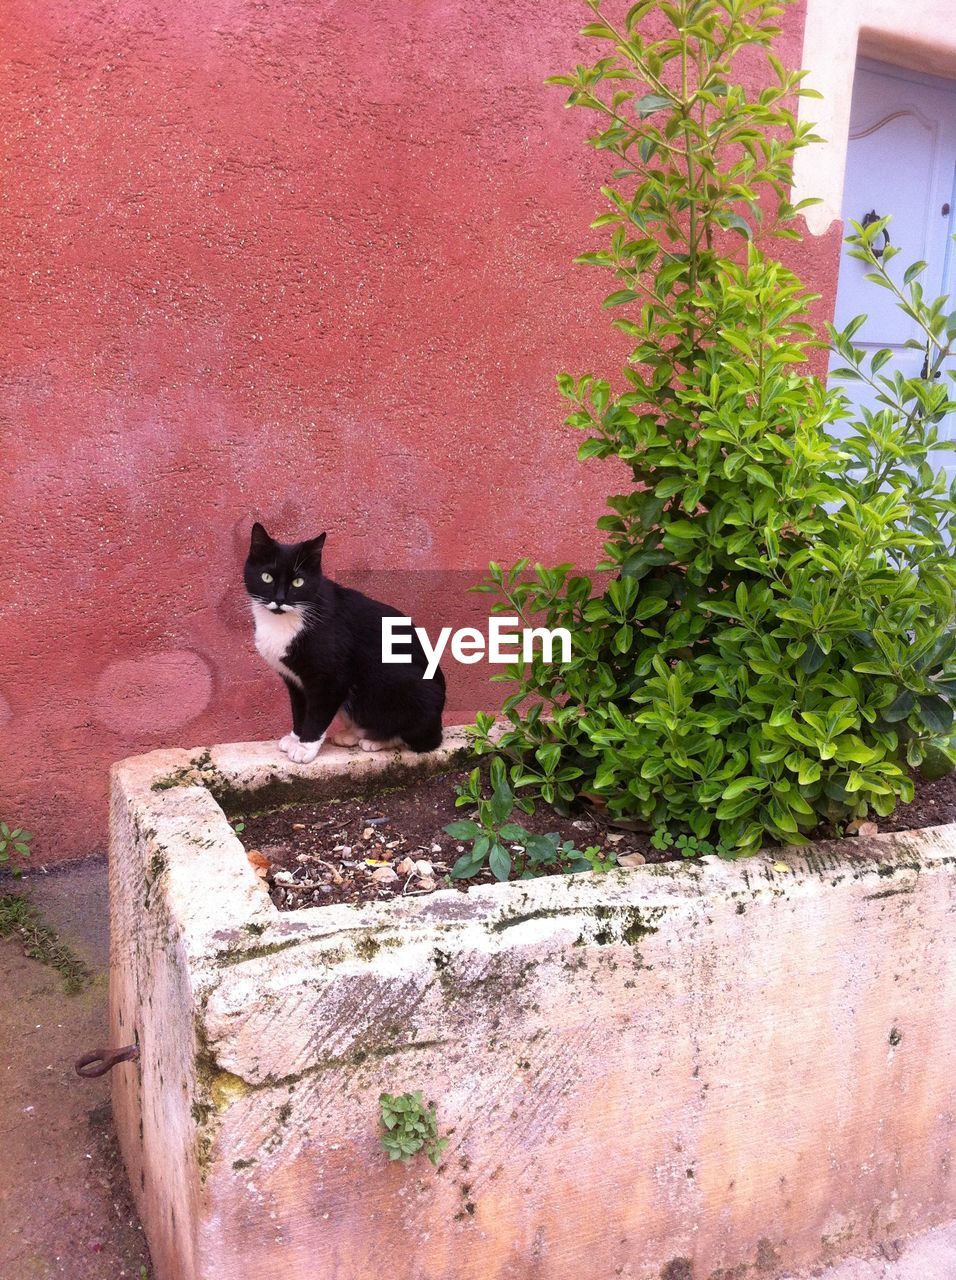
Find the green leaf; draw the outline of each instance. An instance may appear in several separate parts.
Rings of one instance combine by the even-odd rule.
[[[474,839],[481,833],[481,829],[479,825],[471,820],[458,820],[446,825],[444,828],[445,833],[456,839],[461,840]]]
[[[819,670],[825,661],[826,656],[815,640],[811,639],[798,662],[799,669],[806,674],[812,674]]]
[[[508,851],[501,844],[496,842],[492,847],[489,862],[490,869],[496,880],[501,881],[507,880],[511,871],[511,857]]]
[[[579,446],[577,454],[579,460],[584,461],[590,458],[605,456],[612,451],[613,446],[606,441],[599,438],[591,438],[586,440]]]
[[[547,775],[554,774],[560,761],[561,749],[555,742],[539,746],[535,752],[535,757]]]
[[[748,792],[729,800],[722,800],[716,811],[717,818],[725,821],[740,817],[751,812],[758,801],[758,797]]]
[[[647,596],[636,603],[633,613],[635,620],[644,621],[666,610],[668,606],[667,600],[661,597]]]
[[[553,862],[556,856],[557,844],[557,837],[542,835],[533,835],[526,838],[525,848],[527,853],[538,861],[545,862]]]
[[[897,722],[905,719],[915,707],[917,701],[916,694],[907,689],[903,689],[888,707],[882,711],[883,719],[891,723]]]
[[[503,823],[510,814],[514,806],[514,798],[510,786],[505,782],[501,782],[495,789],[491,798],[490,807],[495,823]]]
[[[750,463],[744,466],[745,472],[750,478],[771,489],[775,489],[776,484],[770,473],[762,466],[758,464]]]
[[[466,879],[478,874],[484,864],[484,857],[477,857],[473,852],[462,855],[454,864],[450,872],[451,877],[455,879]]]
[[[672,99],[658,94],[650,93],[637,100],[633,105],[636,112],[643,118],[648,116],[662,109],[672,106]]]
[[[626,304],[634,301],[639,296],[634,290],[628,289],[624,289],[613,292],[605,298],[602,305],[606,308],[610,308]]]
[[[691,540],[700,538],[704,536],[703,528],[688,520],[676,520],[663,526],[665,533],[683,540]]]
[[[750,224],[741,216],[733,212],[724,212],[719,214],[715,220],[725,229],[735,231],[749,240],[753,238],[753,233]]]
[[[746,792],[764,790],[768,784],[767,780],[753,776],[744,776],[733,781],[722,791],[722,799],[731,800]]]
[[[930,732],[937,735],[946,735],[952,729],[954,720],[954,712],[952,706],[941,697],[933,695],[919,697],[920,712],[923,723]]]
[[[798,770],[798,782],[802,785],[809,785],[819,780],[822,774],[822,764],[817,760],[804,759],[800,764]]]
[[[498,790],[508,785],[508,777],[507,768],[504,761],[499,755],[492,759],[489,769],[489,778],[492,791]],[[473,770],[469,776],[469,785],[480,795],[480,774],[479,770]]]

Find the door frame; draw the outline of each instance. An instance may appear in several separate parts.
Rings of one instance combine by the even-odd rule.
[[[802,63],[808,74],[806,86],[823,93],[823,100],[800,98],[798,112],[800,123],[811,122],[825,141],[800,150],[795,157],[791,201],[818,197],[822,202],[806,210],[805,217],[810,233],[819,237],[841,219],[853,84],[858,59],[875,60],[892,74],[924,77],[956,88],[956,24],[953,20],[953,0],[908,0],[904,7],[898,0],[807,0]]]
[[[956,78],[943,77],[915,70],[882,60],[860,55],[853,71],[864,70],[875,74],[951,94],[956,106]],[[941,286],[942,291],[953,295],[956,291],[956,282],[953,278],[953,246],[952,234],[956,227],[956,171],[954,171],[953,181],[947,198],[953,209],[951,215],[944,253]],[[849,144],[856,136],[850,129],[848,120],[847,149],[844,158],[844,177]],[[841,217],[844,191],[841,189]],[[852,92],[850,107],[852,111]],[[841,253],[841,267],[843,259]]]
[[[952,297],[956,291],[954,277],[953,231],[956,225],[956,142],[952,122],[948,119],[945,125],[947,144],[943,155],[947,163],[939,164],[938,138],[932,143],[934,180],[926,197],[942,198],[949,206],[947,222],[932,250],[925,241],[921,247],[926,258],[940,274],[923,281],[930,299],[940,293]],[[956,117],[956,79],[938,76],[861,55],[854,69],[905,86],[913,86],[944,95],[947,106],[951,102]],[[906,98],[887,99],[883,115],[847,132],[847,159],[849,155],[849,143],[864,137],[903,114],[913,114],[925,125],[935,125],[937,117],[930,121],[924,112],[929,109],[915,97],[905,106]],[[950,476],[956,475],[956,461],[951,453],[944,452],[944,442],[955,440],[956,414],[949,416],[941,432],[939,449],[931,451],[929,461],[934,470],[941,468]],[[865,327],[854,339],[858,347],[872,351],[884,346],[895,350],[895,343],[886,335],[866,335]],[[835,310],[834,321],[838,328],[848,323],[852,314],[870,309],[865,306],[852,305],[847,310],[845,298],[843,314]],[[840,306],[844,272],[852,263],[841,248],[835,306]],[[932,211],[939,206],[930,198],[926,211],[926,233],[930,234]],[[907,89],[897,90],[887,85],[887,93],[908,95]],[[831,354],[830,366],[841,363],[840,359]],[[850,388],[844,387],[853,401],[857,398]],[[859,87],[854,74],[854,91]],[[898,366],[895,359],[888,371]],[[935,453],[942,453],[944,460],[937,458]],[[919,256],[917,250],[909,257]],[[909,261],[904,255],[903,266]]]

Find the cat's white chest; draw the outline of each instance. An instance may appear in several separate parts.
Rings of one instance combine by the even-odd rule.
[[[271,611],[256,601],[252,605],[255,628],[255,646],[258,652],[275,671],[301,688],[302,684],[301,678],[285,664],[284,659],[293,641],[304,626],[304,619],[299,610],[295,609],[280,614]]]

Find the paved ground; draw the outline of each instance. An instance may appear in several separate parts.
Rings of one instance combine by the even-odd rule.
[[[46,875],[31,875],[18,886],[0,881],[0,891],[22,892],[92,969],[92,983],[80,995],[67,996],[58,973],[22,956],[14,941],[0,943],[0,1280],[111,1280],[149,1276],[149,1258],[116,1149],[105,1081],[81,1081],[71,1069],[75,1057],[102,1044],[107,1032],[106,977],[108,950],[105,863],[95,859]],[[892,1257],[849,1260],[827,1271],[814,1273],[821,1280],[956,1280],[956,1223],[888,1250]]]
[[[0,1276],[4,1280],[107,1280],[148,1275],[149,1258],[118,1156],[111,1122],[107,1080],[82,1081],[73,1073],[73,1059],[103,1043],[107,1030],[107,927],[105,867],[102,861],[73,864],[68,871],[26,878],[17,886],[4,880],[0,890],[22,893],[38,906],[46,920],[92,969],[92,983],[78,995],[66,995],[59,973],[23,956],[15,941],[0,942]]]

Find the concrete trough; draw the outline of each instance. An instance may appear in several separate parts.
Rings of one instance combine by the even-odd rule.
[[[834,1261],[952,1218],[956,1195],[954,1066],[956,1062],[956,826],[778,851],[730,864],[716,859],[482,887],[359,907],[338,905],[278,913],[250,867],[228,815],[270,801],[352,794],[454,766],[465,752],[464,734],[452,731],[443,750],[426,757],[326,749],[310,767],[290,765],[272,743],[154,752],[113,768],[110,884],[112,1044],[140,1043],[141,1060],[113,1071],[116,1126],[159,1280],[469,1280],[755,1280]],[[378,1094],[419,1089],[436,1104],[440,1131],[450,1139],[441,1166],[389,1164],[380,1146]]]

